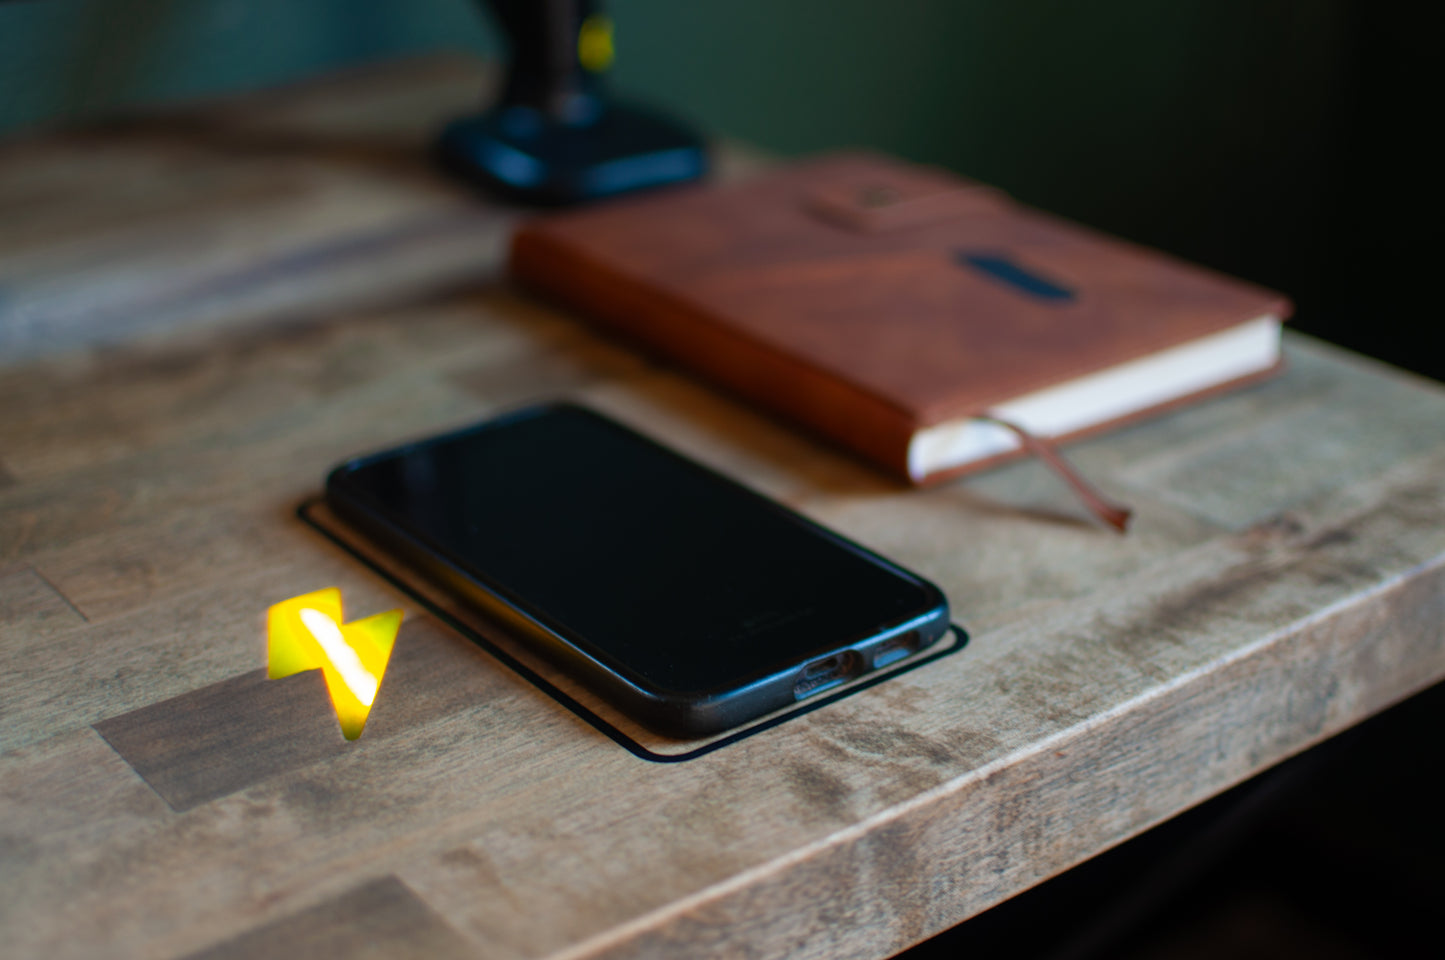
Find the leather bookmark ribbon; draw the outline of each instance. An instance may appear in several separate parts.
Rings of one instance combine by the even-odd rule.
[[[1051,442],[1034,434],[1013,422],[988,414],[977,419],[993,423],[1008,429],[1016,435],[1027,450],[1042,461],[1064,481],[1095,516],[1120,534],[1125,533],[1132,514],[1132,509],[1108,499],[1096,489],[1073,468]]]

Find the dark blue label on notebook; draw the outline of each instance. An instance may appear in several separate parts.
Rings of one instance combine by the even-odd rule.
[[[1003,254],[995,252],[977,253],[961,250],[955,252],[955,258],[958,263],[972,268],[992,279],[1003,283],[1022,293],[1038,299],[1060,302],[1072,300],[1075,296],[1072,290],[1030,272]]]

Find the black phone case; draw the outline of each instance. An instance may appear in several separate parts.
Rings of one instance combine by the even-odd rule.
[[[855,675],[867,675],[857,668],[872,661],[878,649],[905,640],[924,650],[948,631],[947,602],[935,586],[848,539],[626,427],[582,407],[569,404],[548,404],[526,408],[467,428],[347,462],[333,470],[326,483],[326,500],[338,516],[439,586],[461,598],[508,631],[525,637],[544,658],[646,725],[670,736],[685,738],[719,733],[801,701],[794,690],[807,679],[802,674],[812,662],[795,664],[762,681],[700,697],[685,697],[649,687],[589,654],[584,647],[528,612],[526,598],[509,598],[501,588],[467,572],[464,563],[398,525],[348,490],[347,476],[370,463],[415,449],[563,407],[601,420],[711,476],[767,510],[872,563],[921,583],[930,599],[925,614],[904,621],[824,657],[845,656],[856,658]]]

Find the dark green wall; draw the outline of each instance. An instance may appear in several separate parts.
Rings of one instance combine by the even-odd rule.
[[[446,47],[490,50],[494,46],[477,11],[461,0],[0,0],[0,131],[75,121],[133,104],[247,89],[297,78],[352,63]]]

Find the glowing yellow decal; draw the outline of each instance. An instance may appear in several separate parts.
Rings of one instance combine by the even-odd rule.
[[[403,615],[400,608],[343,624],[340,589],[329,588],[289,599],[268,608],[268,678],[277,679],[307,670],[321,669],[345,739],[353,740],[361,735],[383,678]]]
[[[603,14],[594,14],[583,21],[578,36],[578,59],[582,66],[590,72],[601,72],[607,70],[613,62],[615,56],[612,21]]]

